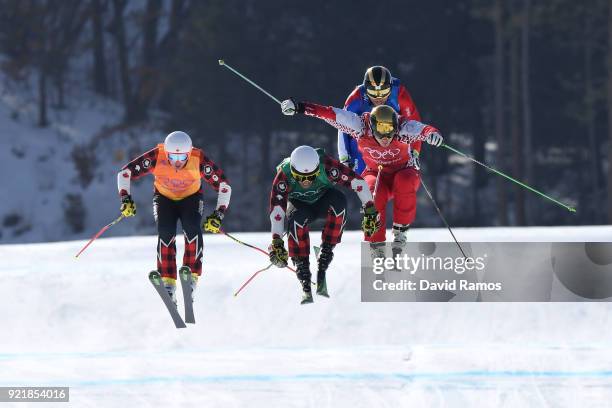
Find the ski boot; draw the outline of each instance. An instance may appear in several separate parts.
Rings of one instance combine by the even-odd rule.
[[[176,293],[176,279],[169,277],[162,277],[163,285],[175,306],[176,308],[177,306]]]
[[[376,259],[384,258],[386,257],[385,248],[385,244],[384,240],[383,242],[369,242],[370,255],[372,263],[372,268]],[[375,279],[376,281],[380,281],[385,282],[384,273],[377,273]]]
[[[326,243],[321,244],[321,251],[318,260],[317,285],[317,289],[316,291],[317,295],[323,296],[329,298],[326,282],[326,272],[334,256],[333,251],[334,245]]]
[[[393,223],[392,233],[394,237],[392,244],[392,254],[394,259],[404,251],[406,247],[407,239],[407,232],[409,228],[410,224],[401,224]]]
[[[293,258],[294,265],[296,266],[296,274],[302,286],[303,294],[301,304],[313,303],[313,299],[311,287],[311,275],[309,261],[308,257]]]
[[[200,276],[195,273],[193,273],[191,274],[192,278],[191,284],[192,298],[192,302],[195,298],[195,292],[198,282]]]

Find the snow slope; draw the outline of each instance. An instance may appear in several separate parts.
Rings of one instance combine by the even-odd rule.
[[[2,327],[0,334],[0,385],[71,385],[71,407],[395,407],[399,406],[440,407],[539,407],[607,407],[612,394],[612,336],[609,303],[470,303],[466,304],[360,303],[359,254],[360,233],[348,232],[338,249],[327,280],[332,299],[315,298],[315,305],[299,306],[299,285],[288,271],[274,268],[261,274],[236,298],[231,294],[256,270],[267,265],[266,257],[223,236],[205,236],[205,275],[196,296],[196,325],[177,331],[146,278],[154,263],[155,236],[99,239],[77,260],[73,257],[85,241],[0,246],[2,284],[0,288]],[[537,228],[457,229],[456,234],[463,241],[610,241],[612,227],[568,227],[564,228]],[[409,232],[413,241],[449,241],[445,229],[419,229]],[[267,247],[270,234],[244,233],[236,236],[255,245]]]

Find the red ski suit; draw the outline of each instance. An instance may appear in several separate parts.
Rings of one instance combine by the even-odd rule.
[[[385,224],[386,220],[385,208],[388,201],[394,200],[393,222],[399,224],[411,224],[414,220],[416,213],[416,193],[420,184],[420,178],[418,170],[411,166],[412,160],[411,143],[425,140],[431,133],[438,132],[435,128],[407,118],[400,116],[398,132],[390,144],[384,147],[379,144],[372,133],[369,124],[369,111],[360,115],[337,108],[304,102],[304,111],[306,115],[316,117],[321,119],[357,140],[359,149],[366,164],[366,168],[362,174],[375,198],[375,205],[380,214],[382,228],[371,236],[365,236],[366,241],[377,242],[383,242],[386,238]],[[375,183],[380,167],[380,177],[377,191],[374,193]]]

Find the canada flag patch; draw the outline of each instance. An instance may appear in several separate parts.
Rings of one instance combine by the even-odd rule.
[[[277,221],[281,221],[282,218],[280,214],[276,214],[275,219]]]
[[[226,188],[224,188],[220,191],[223,193],[227,193],[228,191],[228,189]]]
[[[356,192],[361,192],[363,189],[363,187],[361,186],[357,186],[356,188]]]

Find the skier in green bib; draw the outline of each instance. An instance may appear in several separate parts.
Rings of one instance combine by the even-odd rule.
[[[325,218],[325,223],[322,233],[321,249],[318,260],[317,281],[317,295],[329,297],[326,284],[326,272],[332,260],[334,246],[340,242],[346,219],[346,196],[334,186],[338,184],[352,189],[362,202],[364,215],[361,227],[367,235],[373,234],[380,226],[378,213],[374,205],[371,192],[363,178],[331,156],[326,154],[323,149],[315,149],[309,146],[299,146],[277,166],[277,173],[273,183],[270,198],[270,211],[272,242],[269,248],[271,262],[278,267],[286,267],[289,256],[296,266],[298,279],[301,283],[303,292],[302,304],[313,302],[311,287],[309,223],[318,218]],[[285,219],[287,227],[289,253],[284,246]],[[292,205],[288,211],[288,203]]]

